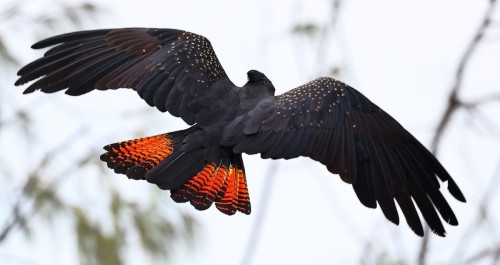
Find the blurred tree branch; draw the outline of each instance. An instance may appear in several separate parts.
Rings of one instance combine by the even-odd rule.
[[[27,13],[23,11],[23,1],[11,1],[10,3],[6,3],[4,9],[0,11],[0,17],[5,27],[17,28],[25,23],[30,23],[31,27],[30,28],[36,36],[38,38],[44,37],[47,33],[52,32],[62,26],[79,27],[90,16],[94,15],[99,11],[93,3],[87,2],[72,4],[56,1],[51,4],[47,2],[47,6],[54,8],[54,10],[47,9],[52,12],[38,13],[34,15]],[[11,50],[14,48],[7,44],[7,37],[0,35],[0,58],[2,58],[4,62],[11,66],[17,67],[19,65],[19,61]]]
[[[472,58],[481,45],[485,40],[486,31],[490,28],[499,26],[493,20],[497,2],[496,0],[489,0],[483,16],[482,16],[479,27],[474,32],[472,39],[467,45],[465,50],[459,59],[453,78],[451,89],[447,98],[445,110],[440,118],[435,132],[432,139],[431,150],[436,156],[439,152],[443,138],[452,123],[452,118],[460,110],[464,110],[475,117],[477,121],[489,125],[494,123],[481,113],[480,108],[488,104],[496,103],[500,102],[500,94],[494,94],[475,99],[469,99],[461,97],[461,91],[464,89],[463,84],[464,77]],[[311,23],[306,23],[298,24],[293,27],[292,33],[302,35],[310,38],[317,37],[322,37],[322,42],[326,40],[324,33],[326,28],[333,31],[342,2],[343,1],[332,1],[333,5],[332,12],[332,27],[327,27]],[[494,183],[498,174],[496,170],[487,191],[482,198],[477,214],[478,222],[487,217],[488,213],[489,198],[498,190],[498,186]],[[365,253],[362,263],[372,264],[371,261],[376,264],[401,263],[405,263],[404,260],[388,260],[385,251],[375,253],[375,256]],[[427,264],[428,246],[432,232],[426,227],[425,236],[419,246],[417,260],[420,265]],[[468,261],[476,261],[489,256],[494,258],[497,261],[500,255],[497,250],[498,246],[488,247],[478,253],[471,256]],[[372,245],[376,245],[370,239],[366,244],[366,249],[373,252]],[[318,54],[322,55],[324,52],[320,45]],[[498,135],[497,129],[491,128],[492,132]],[[374,262],[374,257],[379,260]],[[317,57],[323,60],[324,57]],[[334,71],[336,75],[339,71]]]
[[[463,250],[468,248],[471,242],[471,238],[474,236],[475,232],[480,225],[485,222],[489,219],[489,212],[488,210],[494,196],[499,188],[500,180],[498,177],[500,174],[500,161],[498,161],[496,170],[494,171],[490,180],[487,186],[487,190],[483,194],[482,198],[480,201],[476,216],[475,221],[471,223],[461,237],[460,242],[456,247],[454,256],[459,260],[463,257]],[[492,253],[485,250],[482,250],[473,255],[466,260],[463,264],[470,264],[475,261],[479,260],[479,257],[483,258],[487,257],[487,255]],[[498,246],[488,247],[486,249],[496,248],[500,249],[500,244],[496,244]]]
[[[431,150],[436,156],[438,151],[441,140],[448,126],[452,116],[459,108],[468,106],[463,100],[459,98],[459,94],[462,89],[462,83],[464,76],[464,72],[472,56],[477,49],[482,40],[487,29],[490,25],[493,17],[497,1],[495,0],[489,0],[489,4],[483,16],[482,21],[479,27],[476,31],[473,38],[467,47],[459,62],[455,75],[454,83],[448,97],[448,103],[445,111],[438,124],[431,146]],[[476,101],[476,106],[482,102]]]
[[[151,258],[162,259],[162,264],[166,263],[178,247],[179,243],[192,243],[197,225],[196,221],[189,215],[172,209],[170,204],[156,203],[165,200],[159,192],[148,192],[148,198],[142,198],[140,202],[127,198],[126,194],[120,194],[111,182],[94,188],[100,190],[105,203],[98,205],[106,208],[113,225],[110,231],[102,229],[104,223],[109,220],[91,218],[95,207],[91,208],[84,202],[69,202],[61,189],[63,182],[87,170],[101,169],[104,165],[94,163],[100,155],[92,151],[82,151],[78,146],[78,140],[89,136],[85,123],[75,134],[62,141],[53,149],[45,151],[37,148],[42,145],[30,133],[16,135],[11,141],[27,142],[30,147],[42,152],[41,156],[32,167],[22,173],[9,173],[23,170],[9,170],[11,158],[8,151],[0,154],[0,169],[9,174],[5,180],[13,187],[13,196],[4,199],[9,205],[2,213],[5,218],[0,227],[0,244],[6,245],[15,232],[21,231],[27,236],[40,227],[39,219],[43,218],[48,224],[57,223],[67,224],[64,220],[69,220],[72,226],[81,264],[126,264],[126,259],[122,257],[126,250],[141,250]],[[15,48],[7,37],[14,29],[31,25],[29,32],[37,38],[45,37],[63,28],[66,32],[79,27],[99,10],[94,4],[84,1],[70,4],[59,1],[49,1],[46,12],[31,14],[24,11],[24,5],[29,1],[11,1],[0,6],[0,17],[3,23],[0,27],[0,57],[10,71],[18,67],[21,60],[13,52]],[[19,130],[28,132],[37,130],[39,125],[32,119],[34,104],[14,110],[9,109],[10,117],[6,118],[2,109],[6,104],[0,104],[0,135]],[[12,88],[13,81],[6,84],[8,89],[0,89],[0,100],[6,100],[5,96]],[[30,158],[31,152],[27,150],[24,156]],[[78,116],[78,113],[71,113],[61,110],[69,115]],[[60,164],[60,159],[64,159],[64,164]],[[71,148],[79,150],[74,152]]]
[[[484,37],[486,31],[491,24],[497,1],[495,0],[489,0],[489,4],[483,16],[482,20],[471,41],[468,45],[458,64],[453,85],[447,100],[447,105],[444,113],[440,119],[431,144],[431,150],[436,156],[438,153],[441,141],[448,127],[449,127],[452,116],[461,108],[469,109],[476,108],[481,105],[494,100],[498,100],[498,95],[494,95],[485,99],[467,103],[460,98],[459,94],[463,87],[462,84],[464,76],[464,72],[468,65],[472,56],[479,46]],[[425,229],[425,234],[421,244],[418,259],[418,263],[422,265],[426,264],[426,260],[428,251],[428,247],[430,236],[430,231],[427,225]]]
[[[240,264],[245,265],[250,265],[252,261],[256,252],[257,247],[259,242],[264,221],[265,221],[269,203],[271,199],[272,190],[275,182],[275,174],[278,168],[278,164],[274,163],[268,168],[266,175],[266,179],[262,192],[260,202],[261,200],[262,204],[253,224],[252,229],[252,233],[250,233],[250,238],[248,241],[247,246]]]
[[[261,202],[260,209],[255,219],[249,239],[240,264],[245,265],[252,264],[260,238],[263,226],[267,213],[268,205],[271,200],[272,192],[274,185],[275,179],[274,175],[278,168],[278,164],[272,164],[268,169],[265,177],[266,179],[264,187],[263,186],[260,202]],[[293,26],[290,33],[313,39],[316,38],[321,38],[320,46],[317,50],[317,58],[318,62],[326,59],[322,55],[327,48],[327,39],[336,26],[340,12],[343,0],[331,0],[331,20],[325,25],[321,26],[311,22],[298,23]],[[338,74],[339,67],[333,66],[329,74]]]
[[[492,264],[496,264],[498,261],[500,257],[500,242],[497,242],[494,247],[489,247],[485,249],[478,251],[477,254],[473,255],[473,256],[466,260],[464,264],[473,264],[478,262],[488,257],[494,257],[494,260]]]
[[[479,106],[483,106],[487,104],[500,102],[500,94],[496,94],[477,99],[473,101],[463,102],[461,103],[462,107],[470,111],[471,111],[478,108]]]
[[[47,171],[50,162],[55,156],[55,154],[60,153],[71,145],[72,139],[86,132],[83,130],[79,130],[76,134],[69,137],[55,148],[52,150],[47,152],[40,161],[28,175],[27,179],[21,190],[21,192],[11,210],[12,220],[5,225],[0,231],[0,244],[6,239],[16,226],[21,226],[26,227],[28,220],[30,220],[44,207],[51,204],[52,207],[60,208],[64,208],[64,205],[55,193],[57,186],[63,178],[71,175],[71,172],[83,167],[91,161],[92,157],[90,156],[84,156],[77,161],[69,164],[69,166],[54,180],[50,184],[44,183],[40,178],[39,172]],[[34,204],[34,205],[29,212],[22,211],[22,208],[29,204]]]

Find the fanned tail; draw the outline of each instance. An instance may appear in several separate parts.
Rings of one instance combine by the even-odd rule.
[[[107,152],[101,155],[101,160],[117,173],[124,174],[133,179],[144,179],[156,185],[165,190],[171,190],[171,198],[176,202],[190,202],[197,210],[207,210],[214,202],[218,210],[228,215],[232,215],[239,211],[246,214],[250,214],[251,206],[241,154],[236,155],[230,150],[218,146],[204,147],[198,143],[200,131],[195,126],[189,129],[111,144],[104,147]]]
[[[239,211],[246,214],[251,214],[251,206],[241,154],[236,155],[223,149],[216,161],[208,162],[204,168],[183,184],[180,188],[171,190],[171,198],[177,202],[190,202],[196,209],[201,210],[207,209],[215,202],[217,209],[222,212],[228,215],[232,215]]]
[[[145,179],[145,174],[173,153],[176,145],[183,140],[186,130],[174,132],[162,134],[110,144],[104,147],[107,152],[101,155],[100,159],[105,162],[109,168],[114,169],[115,173],[126,174],[128,178],[136,179]]]

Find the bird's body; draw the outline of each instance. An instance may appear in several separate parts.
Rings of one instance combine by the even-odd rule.
[[[34,48],[53,47],[41,58],[23,67],[19,72],[18,85],[40,78],[26,89],[25,93],[41,90],[48,93],[64,90],[70,95],[80,95],[96,89],[102,90],[123,88],[133,88],[150,105],[181,118],[192,127],[184,130],[108,145],[101,159],[117,172],[134,179],[144,179],[170,191],[175,202],[190,202],[196,209],[205,210],[214,203],[219,210],[227,214],[233,214],[237,211],[250,214],[250,203],[241,153],[260,153],[263,158],[286,159],[305,156],[321,162],[333,173],[339,174],[343,181],[352,184],[359,199],[365,206],[373,208],[379,205],[387,218],[398,225],[399,218],[395,202],[399,205],[410,227],[419,235],[423,235],[423,229],[415,205],[419,208],[424,218],[435,233],[443,236],[445,232],[436,209],[444,220],[453,225],[459,224],[456,217],[439,190],[439,181],[448,182],[448,189],[456,199],[466,200],[451,177],[432,154],[390,116],[352,87],[331,78],[322,77],[277,96],[272,82],[263,74],[254,70],[248,71],[248,82],[242,87],[235,86],[227,76],[207,39],[194,33],[170,29],[127,28],[77,32],[53,37],[34,44]]]

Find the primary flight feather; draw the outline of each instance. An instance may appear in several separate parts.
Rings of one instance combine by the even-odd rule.
[[[379,206],[386,217],[395,224],[399,224],[398,204],[410,228],[419,236],[424,234],[417,207],[424,219],[434,233],[444,236],[445,232],[441,219],[452,225],[457,225],[458,221],[439,189],[441,182],[447,182],[449,193],[458,200],[465,202],[465,198],[452,178],[435,157],[393,118],[352,87],[328,77],[321,77],[276,97],[273,83],[263,74],[254,70],[248,71],[248,82],[242,87],[235,86],[227,76],[208,39],[196,34],[175,29],[125,28],[84,31],[65,34],[43,40],[33,45],[35,49],[51,47],[41,58],[30,63],[19,70],[16,86],[35,80],[23,93],[30,93],[38,90],[49,93],[65,90],[66,94],[78,96],[96,89],[101,90],[124,88],[132,88],[151,106],[180,118],[190,125],[188,129],[107,145],[101,159],[117,173],[126,174],[129,178],[146,180],[170,191],[172,199],[177,202],[189,202],[198,210],[208,209],[214,202],[220,212],[231,215],[238,211],[249,214],[251,210],[244,167],[241,153],[261,154],[262,158],[289,159],[301,156],[309,157],[325,165],[330,172],[340,175],[342,180],[352,185],[362,205],[372,208]]]

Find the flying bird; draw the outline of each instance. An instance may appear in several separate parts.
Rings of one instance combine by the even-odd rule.
[[[171,192],[171,198],[177,202],[189,202],[198,210],[206,210],[214,203],[218,210],[228,215],[238,212],[250,214],[251,208],[242,154],[261,154],[261,158],[288,159],[304,156],[322,163],[331,173],[338,174],[344,182],[351,184],[360,202],[370,208],[380,207],[384,215],[395,224],[399,224],[398,204],[410,228],[421,237],[424,232],[417,208],[433,232],[441,236],[446,235],[441,219],[452,225],[458,225],[457,218],[440,191],[440,182],[447,182],[448,191],[458,200],[465,202],[464,196],[450,175],[431,153],[393,118],[352,87],[332,78],[321,77],[277,96],[273,84],[263,73],[253,70],[247,71],[248,81],[242,88],[232,83],[223,68],[207,38],[190,32],[173,29],[137,28],[81,31],[55,36],[36,43],[31,48],[38,49],[51,47],[42,57],[19,69],[16,86],[35,81],[24,90],[24,94],[39,90],[48,93],[64,90],[67,95],[77,96],[96,90],[131,88],[151,106],[184,120],[190,127],[186,129],[107,145],[101,158],[109,168],[132,179],[143,179]]]

